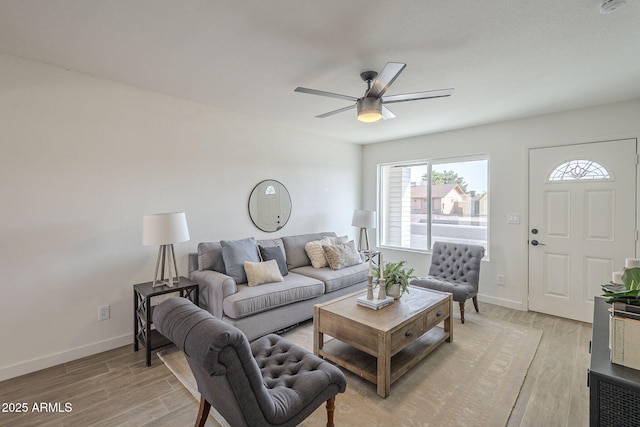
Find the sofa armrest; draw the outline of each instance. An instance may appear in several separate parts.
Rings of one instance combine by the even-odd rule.
[[[190,273],[189,278],[199,284],[200,288],[200,296],[201,306],[216,317],[220,319],[224,316],[223,307],[223,300],[228,296],[237,292],[237,286],[235,280],[229,276],[212,270],[197,270]]]

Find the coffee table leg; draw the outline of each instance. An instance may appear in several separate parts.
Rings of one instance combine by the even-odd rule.
[[[449,337],[446,340],[446,342],[452,342],[453,340],[453,321],[452,323],[453,317],[452,315],[453,311],[453,300],[451,295],[449,298],[449,314],[447,318],[445,319],[444,324],[444,330],[449,333]]]
[[[319,351],[322,349],[324,340],[323,333],[319,329],[319,322],[320,324],[319,315],[319,308],[316,306],[314,306],[314,316],[313,321],[314,337],[313,346],[314,346],[313,350],[315,355],[319,357]]]
[[[391,361],[390,352],[390,337],[384,331],[378,331],[377,374],[376,378],[377,386],[377,393],[380,397],[385,398],[390,394]]]

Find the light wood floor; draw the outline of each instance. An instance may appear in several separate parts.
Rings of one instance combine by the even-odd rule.
[[[25,402],[28,406],[28,413],[14,413],[0,412],[0,426],[193,426],[198,409],[198,403],[175,378],[154,354],[151,368],[144,367],[144,351],[133,352],[132,346],[127,346],[5,381],[0,383],[0,411],[9,409],[5,404]],[[543,330],[542,339],[510,418],[508,427],[524,426],[569,427],[588,425],[588,399],[587,374],[591,325],[537,313],[517,311],[480,302],[480,314],[474,313],[472,304],[467,304],[466,317],[480,316],[509,322]],[[63,412],[65,403],[72,404],[70,412],[33,413],[33,405],[40,402],[51,403],[54,409],[57,402]],[[462,327],[457,310],[455,327]]]

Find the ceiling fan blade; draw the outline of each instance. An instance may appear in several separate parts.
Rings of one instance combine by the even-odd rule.
[[[370,96],[378,98],[382,96],[407,65],[403,63],[389,62],[385,66],[374,81],[372,82],[371,87],[365,96]]]
[[[302,87],[298,87],[294,90],[297,92],[323,96],[341,99],[347,100],[351,101],[356,102],[358,98],[350,96],[338,94],[330,92],[323,91],[312,89]]]
[[[389,110],[389,109],[384,106],[383,105],[381,109],[382,119],[386,120],[391,119],[396,117],[396,115]]]
[[[446,89],[429,91],[412,93],[395,95],[387,96],[382,98],[382,103],[392,103],[409,101],[434,98],[445,97],[452,95],[455,89],[451,88],[450,89]]]
[[[336,110],[335,110],[319,115],[314,117],[320,118],[323,118],[331,116],[342,112],[347,111],[356,107],[356,104],[355,104]]]

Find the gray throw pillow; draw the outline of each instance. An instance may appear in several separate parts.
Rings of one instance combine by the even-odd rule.
[[[234,279],[237,284],[247,283],[247,278],[244,266],[244,261],[256,262],[260,261],[257,250],[256,240],[252,237],[239,240],[224,240],[220,241],[222,248],[222,254],[225,266],[226,274]]]
[[[258,245],[261,257],[263,261],[275,260],[277,262],[280,272],[282,276],[286,276],[288,273],[286,262],[281,248],[277,246],[273,247],[266,247]]]
[[[222,250],[220,242],[202,242],[198,244],[198,270],[213,270],[225,274],[225,267],[222,255]]]

